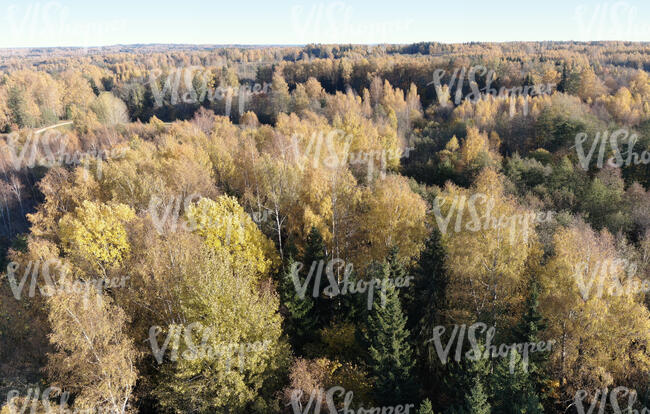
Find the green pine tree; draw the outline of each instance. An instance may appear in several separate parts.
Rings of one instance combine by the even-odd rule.
[[[524,365],[520,354],[515,349],[511,349],[511,353],[508,357],[500,359],[494,371],[493,380],[494,408],[494,412],[500,414],[520,413],[533,414],[543,413],[544,411],[530,378],[530,374]]]
[[[538,343],[541,339],[540,334],[547,326],[545,321],[539,310],[539,288],[535,280],[531,278],[528,295],[525,305],[525,312],[520,323],[514,328],[514,337],[516,343]],[[543,392],[547,384],[550,380],[546,372],[546,367],[550,352],[535,352],[528,355],[528,369],[530,380],[533,385],[535,392],[542,398],[544,398]]]
[[[389,272],[388,277],[394,281],[396,281],[399,277],[403,281],[407,280],[408,274],[405,267],[398,257],[399,249],[397,246],[393,246],[389,252],[387,259],[389,267]],[[409,307],[414,301],[413,289],[409,289],[408,287],[400,288],[400,296],[399,294],[403,309],[409,309]],[[411,280],[408,285],[413,285]]]
[[[304,264],[308,269],[312,262],[317,262],[321,260],[326,260],[327,256],[326,249],[322,236],[320,232],[316,227],[312,226],[305,242],[305,250],[302,258]]]
[[[314,312],[314,300],[309,289],[305,293],[304,299],[299,297],[293,278],[297,276],[299,284],[304,283],[305,277],[300,275],[297,271],[296,264],[293,257],[289,257],[286,269],[282,276],[280,288],[280,292],[282,303],[285,306],[288,313],[284,321],[286,331],[291,341],[295,351],[299,353],[302,348],[315,334],[315,329],[318,319]]]
[[[369,354],[368,363],[370,371],[376,380],[374,388],[377,402],[383,405],[391,405],[403,403],[413,397],[413,385],[411,375],[411,370],[414,364],[413,354],[408,341],[409,333],[406,327],[407,320],[401,308],[400,300],[396,288],[388,285],[385,291],[385,302],[382,306],[381,294],[375,296],[371,310],[368,315],[367,332],[365,332],[365,340],[368,345]],[[382,281],[390,272],[388,263],[384,262],[372,274]]]
[[[429,399],[425,399],[420,405],[418,409],[417,414],[434,414],[432,407],[431,401]]]
[[[387,258],[387,261],[389,265],[389,273],[390,277],[394,279],[398,277],[402,277],[403,278],[407,277],[407,273],[403,265],[398,257],[399,249],[397,246],[391,247],[391,249]]]
[[[491,407],[488,401],[488,396],[484,390],[479,377],[477,375],[474,380],[474,385],[471,390],[466,396],[465,401],[465,408],[467,413],[472,414],[489,414],[492,412]]]
[[[520,342],[537,342],[539,339],[539,333],[546,328],[546,324],[541,314],[538,309],[539,305],[539,288],[535,280],[530,279],[529,290],[525,305],[526,310],[519,324],[515,329],[515,339]]]
[[[566,62],[563,65],[561,79],[557,87],[557,91],[560,92],[565,92],[567,91],[568,75],[568,70]]]
[[[477,343],[480,357],[476,359],[472,358],[462,358],[460,362],[451,362],[445,365],[448,373],[445,377],[446,389],[442,390],[444,394],[449,396],[456,401],[456,411],[452,410],[451,412],[465,412],[466,402],[470,397],[471,393],[477,386],[478,379],[484,379],[490,376],[492,368],[492,364],[490,359],[481,357],[485,354],[485,348],[482,342]],[[485,390],[484,384],[480,383],[480,390],[488,395],[490,394]]]
[[[332,321],[335,314],[333,300],[323,294],[323,290],[331,284],[326,275],[327,261],[328,257],[326,247],[320,231],[316,227],[312,227],[306,240],[304,253],[302,257],[303,269],[306,278],[312,267],[314,269],[312,278],[306,290],[306,294],[313,295],[314,284],[318,284],[318,294],[314,302],[314,310],[318,317],[317,330],[329,325]]]
[[[409,289],[413,301],[409,307],[409,318],[418,322],[419,328],[426,335],[430,335],[434,326],[441,324],[442,320],[440,316],[445,305],[445,295],[447,280],[444,270],[444,258],[445,252],[442,245],[440,232],[435,228],[425,242],[425,247],[421,254],[413,274],[415,278]]]
[[[336,316],[335,318],[337,321],[350,322],[358,325],[365,322],[365,316],[364,309],[367,309],[367,297],[362,294],[353,294],[348,291],[344,294],[341,292],[336,308]],[[348,286],[355,286],[356,289],[358,279],[357,274],[354,270],[347,276]],[[339,285],[343,290],[343,282]]]
[[[421,253],[417,264],[412,271],[414,279],[408,288],[412,301],[407,304],[409,325],[407,325],[410,331],[416,334],[417,353],[416,366],[418,382],[426,394],[431,396],[438,395],[445,392],[445,384],[442,379],[446,377],[450,368],[449,364],[443,365],[434,351],[434,343],[430,341],[433,330],[436,326],[445,324],[444,315],[447,278],[444,269],[444,256],[445,252],[441,242],[441,233],[435,228],[425,242],[425,248]],[[440,404],[440,400],[436,400],[436,404]]]

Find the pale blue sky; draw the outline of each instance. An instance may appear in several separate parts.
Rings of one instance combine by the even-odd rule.
[[[213,0],[155,0],[122,0],[102,1],[88,0],[22,1],[0,0],[0,47],[89,46],[144,43],[234,44],[377,43],[409,43],[423,41],[453,42],[539,40],[619,40],[650,41],[650,0],[603,1],[597,0],[505,0],[501,1],[449,0],[376,0],[304,1],[282,0],[229,1]]]

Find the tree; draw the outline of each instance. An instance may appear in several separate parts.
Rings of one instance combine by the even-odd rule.
[[[494,412],[506,414],[513,413],[521,413],[540,414],[544,412],[543,408],[540,402],[530,378],[530,373],[527,368],[523,363],[520,355],[516,349],[511,349],[508,357],[500,359],[495,368],[493,380]]]
[[[411,371],[414,363],[412,351],[409,342],[409,332],[406,328],[407,320],[402,311],[399,297],[395,286],[386,286],[385,305],[383,295],[378,295],[373,302],[371,311],[369,312],[365,339],[368,344],[368,363],[370,371],[376,379],[376,385],[374,389],[377,401],[382,405],[392,405],[407,401],[413,394]],[[379,280],[384,280],[389,274],[388,263],[380,264],[374,274]]]
[[[152,255],[152,259],[160,261],[164,251],[176,250],[174,256],[166,259],[164,265],[176,270],[168,282],[172,285],[154,286],[142,285],[141,298],[154,297],[161,288],[171,293],[171,301],[166,301],[163,295],[154,305],[166,308],[173,307],[174,313],[163,318],[159,331],[155,331],[157,342],[164,353],[162,363],[154,366],[152,395],[158,399],[163,409],[181,414],[188,412],[204,413],[219,412],[227,409],[243,413],[246,406],[256,406],[261,411],[272,411],[272,395],[279,385],[279,376],[288,366],[289,348],[282,338],[281,317],[278,312],[279,302],[277,295],[268,283],[259,285],[254,266],[242,266],[237,272],[227,252],[193,243],[180,245],[181,249],[195,249],[189,255],[165,243]],[[179,340],[169,341],[168,350],[162,349],[166,337],[175,332],[180,332]],[[243,256],[252,261],[250,253],[243,252]]]
[[[640,295],[628,291],[638,276],[626,274],[615,250],[612,236],[607,232],[596,233],[585,222],[575,221],[566,227],[558,229],[553,238],[553,254],[549,259],[540,276],[540,310],[549,325],[543,336],[556,340],[550,356],[550,365],[562,393],[571,398],[578,390],[591,389],[602,389],[613,384],[633,384],[637,381],[643,381],[650,364],[646,351],[650,345],[650,314]]]
[[[472,323],[482,321],[497,328],[497,332],[504,332],[516,323],[515,312],[522,304],[523,300],[517,293],[527,286],[523,275],[540,252],[529,210],[520,206],[514,198],[506,193],[502,179],[499,174],[487,168],[478,177],[469,191],[449,184],[434,202],[434,212],[436,223],[441,233],[446,252],[445,268],[449,277],[446,289],[449,306],[447,316],[458,322]]]
[[[305,266],[310,266],[314,263],[327,260],[327,251],[320,231],[314,226],[312,226],[306,239],[304,251],[302,257],[302,261]]]
[[[317,327],[321,328],[327,325],[332,319],[334,315],[334,310],[332,304],[332,298],[325,297],[323,291],[330,281],[326,279],[326,272],[328,256],[324,241],[319,230],[314,225],[310,231],[305,242],[304,251],[302,255],[302,261],[304,272],[309,273],[313,271],[313,276],[306,287],[305,296],[313,294],[315,285],[319,280],[321,284],[316,287],[318,293],[315,299],[314,313],[318,321]]]
[[[490,406],[488,402],[489,396],[489,382],[487,382],[492,372],[492,363],[491,359],[479,357],[480,358],[465,358],[458,362],[449,361],[448,370],[448,375],[445,375],[444,380],[446,384],[446,394],[451,397],[454,404],[450,404],[452,408],[451,413],[457,412],[461,414],[468,412],[472,414],[472,407],[476,410],[486,410],[490,413]],[[479,341],[478,346],[479,355],[483,356],[485,352],[485,348],[483,342]]]
[[[125,333],[128,317],[120,307],[114,305],[109,297],[98,292],[92,287],[84,293],[76,293],[72,287],[73,280],[67,279],[60,286],[61,290],[48,299],[49,319],[52,329],[50,340],[56,351],[48,355],[47,371],[54,382],[64,390],[69,390],[76,393],[74,405],[76,409],[104,409],[116,413],[133,412],[130,403],[132,391],[138,377],[138,373],[135,367],[137,354],[132,340]]]
[[[103,125],[112,126],[119,124],[125,123],[129,121],[128,111],[125,103],[110,92],[104,92],[98,96],[92,104],[91,108],[96,114],[98,119]]]
[[[271,87],[271,116],[274,121],[277,120],[278,114],[288,112],[291,97],[289,93],[289,88],[281,72],[277,70],[273,75]]]
[[[436,323],[441,321],[441,317],[445,306],[445,296],[447,280],[444,267],[445,249],[442,243],[442,238],[439,230],[434,228],[426,240],[424,248],[413,271],[414,281],[409,288],[413,301],[408,313],[416,320],[411,323],[421,325],[423,330],[430,334],[431,330]]]
[[[491,407],[488,401],[488,397],[485,392],[481,383],[481,379],[477,376],[474,381],[474,385],[470,391],[467,395],[465,399],[465,406],[467,414],[491,414]]]
[[[370,246],[369,259],[379,260],[384,258],[395,245],[399,250],[400,259],[409,262],[417,258],[424,245],[424,241],[427,235],[425,227],[426,205],[420,196],[411,190],[407,180],[403,177],[396,175],[389,175],[383,180],[375,181],[372,193],[369,198],[367,209],[361,220],[364,236]]]
[[[422,388],[428,390],[441,384],[440,378],[444,370],[440,366],[439,360],[434,350],[434,345],[432,341],[427,342],[436,326],[445,324],[444,316],[446,311],[446,294],[447,278],[444,268],[445,249],[442,245],[440,232],[434,228],[425,242],[425,246],[413,271],[414,279],[412,285],[407,288],[413,300],[408,309],[410,330],[416,334],[417,352],[416,364]]]
[[[519,324],[514,328],[514,338],[516,343],[537,343],[541,341],[543,333],[547,325],[539,309],[539,285],[537,281],[531,278],[528,294],[525,305],[525,311]],[[529,355],[529,360],[527,369],[534,392],[541,398],[550,381],[546,373],[548,359],[550,352],[536,352]]]
[[[288,314],[284,321],[287,332],[295,350],[299,352],[305,344],[313,337],[318,320],[318,316],[314,311],[314,300],[311,294],[311,290],[307,289],[304,298],[300,298],[295,285],[294,278],[297,278],[301,286],[303,282],[298,269],[297,264],[291,256],[287,263],[286,269],[282,276],[280,293],[281,291],[281,296],[282,304],[287,308]]]
[[[281,159],[276,159],[268,155],[264,155],[258,163],[256,172],[259,177],[259,190],[256,198],[259,206],[264,208],[271,213],[271,221],[280,255],[281,260],[284,259],[284,251],[283,247],[284,239],[284,229],[290,211],[296,201],[298,193],[299,174],[296,168],[283,155]]]
[[[342,387],[347,392],[352,392],[353,398],[350,408],[358,407],[362,405],[366,407],[371,403],[370,393],[371,383],[366,374],[360,367],[347,363],[343,363],[325,358],[321,358],[309,360],[298,358],[294,362],[290,370],[289,377],[290,383],[283,391],[282,399],[285,405],[291,407],[291,412],[311,413],[330,412],[327,400],[327,391],[335,387]],[[343,398],[334,398],[335,409],[342,411]],[[339,397],[337,392],[334,397]]]
[[[36,125],[36,121],[31,114],[29,114],[26,101],[23,92],[16,87],[10,89],[7,104],[10,114],[10,120],[19,127],[32,127]]]
[[[124,223],[134,218],[135,214],[131,208],[122,204],[109,205],[90,201],[84,201],[81,207],[77,207],[73,213],[69,213],[62,218],[59,224],[59,230],[58,234],[62,242],[64,251],[90,274],[98,274],[102,277],[106,276],[109,270],[119,266],[130,252],[130,248]]]
[[[250,216],[243,209],[235,198],[226,196],[221,196],[214,200],[202,198],[196,203],[191,205],[186,213],[191,229],[204,238],[206,244],[215,250],[227,252],[236,270],[241,270],[240,267],[253,266],[253,270],[261,276],[265,275],[277,266],[279,261],[273,244],[259,229]]]
[[[417,414],[434,414],[431,403],[431,402],[427,397],[420,405],[418,409]]]

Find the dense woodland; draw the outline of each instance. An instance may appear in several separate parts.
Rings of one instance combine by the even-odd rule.
[[[52,407],[64,396],[72,412],[151,413],[303,413],[331,412],[324,390],[337,386],[353,392],[350,409],[413,404],[416,413],[583,413],[581,404],[613,412],[612,399],[600,397],[621,386],[634,392],[634,409],[650,406],[650,158],[643,160],[643,151],[650,151],[650,44],[617,42],[543,42],[387,45],[380,46],[312,45],[301,47],[132,46],[89,49],[29,49],[0,51],[0,228],[3,264],[0,276],[0,405],[4,414],[51,386]],[[524,357],[516,350],[501,358],[453,358],[472,349],[468,340],[458,342],[454,327],[479,323],[492,328],[491,345],[552,341],[552,348]],[[518,220],[518,227],[467,226],[474,217],[529,217],[546,212],[542,220]],[[344,293],[335,286],[401,279],[411,283],[368,292]],[[219,357],[194,353],[183,334],[220,351]],[[443,326],[442,345],[452,344],[446,361],[433,337]],[[506,97],[488,93],[491,89],[529,91]],[[486,329],[475,331],[481,350],[486,346]],[[332,400],[338,409],[346,405],[341,392]],[[471,208],[460,209],[460,200],[479,200]],[[96,280],[126,281],[96,288]],[[188,325],[211,328],[208,337]],[[610,162],[622,153],[633,162]],[[35,412],[46,412],[41,400]]]

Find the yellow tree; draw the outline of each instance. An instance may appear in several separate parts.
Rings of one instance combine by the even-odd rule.
[[[228,254],[233,263],[233,267],[236,271],[253,266],[249,271],[254,272],[260,276],[265,275],[277,266],[279,261],[273,244],[259,229],[252,219],[239,204],[236,199],[228,196],[221,196],[214,200],[202,198],[196,203],[191,205],[186,213],[187,218],[190,228],[202,237],[207,245],[217,251],[222,251]]]
[[[81,206],[76,208],[74,212],[66,214],[59,223],[58,233],[65,253],[82,268],[91,274],[95,273],[103,277],[107,275],[108,271],[119,266],[130,251],[130,246],[127,238],[127,234],[124,224],[135,217],[134,211],[128,206],[121,204],[106,204],[89,201],[84,201]]]
[[[298,185],[300,177],[300,173],[296,165],[289,162],[284,152],[277,157],[273,157],[267,154],[262,157],[256,166],[259,179],[259,185],[255,187],[256,193],[253,202],[257,201],[258,212],[262,208],[271,213],[269,218],[271,227],[275,233],[281,259],[284,259],[283,244],[284,229],[287,225],[288,216],[298,197]]]
[[[495,163],[499,158],[498,154],[495,153],[490,150],[490,141],[486,132],[480,132],[476,127],[469,127],[467,130],[467,135],[460,148],[461,161],[464,167],[469,167],[482,155],[486,155],[488,160],[489,164]]]
[[[391,248],[395,246],[399,248],[400,258],[407,260],[417,258],[424,245],[424,240],[427,233],[425,225],[426,211],[426,204],[421,197],[412,191],[406,178],[398,175],[389,175],[383,180],[377,180],[369,192],[365,193],[364,208],[365,212],[359,219],[364,239],[368,241],[368,259],[382,260],[386,257]]]
[[[548,323],[547,336],[557,341],[551,357],[551,362],[566,396],[573,396],[577,390],[588,390],[592,396],[599,389],[615,384],[633,386],[646,379],[650,368],[650,315],[643,303],[641,294],[629,289],[636,275],[626,275],[614,248],[612,236],[605,231],[598,235],[585,222],[577,222],[569,227],[559,229],[554,237],[554,253],[541,273],[542,294],[540,298],[540,308]]]
[[[256,266],[260,253],[253,243],[246,245],[244,239],[237,254],[207,244],[203,237],[180,228],[175,232],[160,234],[152,230],[152,224],[145,218],[130,223],[134,240],[133,252],[126,266],[132,279],[129,289],[120,293],[118,299],[128,313],[138,315],[131,328],[132,335],[136,337],[146,358],[143,363],[151,374],[150,381],[143,381],[146,391],[159,400],[162,406],[170,412],[218,412],[227,407],[238,410],[250,404],[262,407],[268,403],[263,397],[263,388],[288,362],[289,346],[281,339],[282,331],[278,298],[268,281],[260,281]]]
[[[464,189],[449,183],[434,202],[433,209],[435,223],[442,234],[447,251],[445,263],[449,276],[447,295],[451,304],[450,317],[459,323],[472,323],[480,319],[499,328],[512,327],[523,300],[523,290],[526,285],[526,272],[538,257],[538,251],[534,223],[527,214],[531,212],[519,206],[513,198],[505,193],[502,177],[492,169],[486,169],[481,172],[472,188]]]
[[[137,355],[133,342],[126,334],[125,330],[128,319],[122,309],[114,305],[109,297],[91,289],[81,294],[74,291],[71,280],[66,280],[59,291],[48,299],[49,319],[52,329],[50,341],[56,350],[48,355],[47,371],[55,384],[65,391],[73,392],[76,396],[74,406],[78,409],[103,409],[116,413],[134,412],[129,401],[138,376],[135,366]]]

